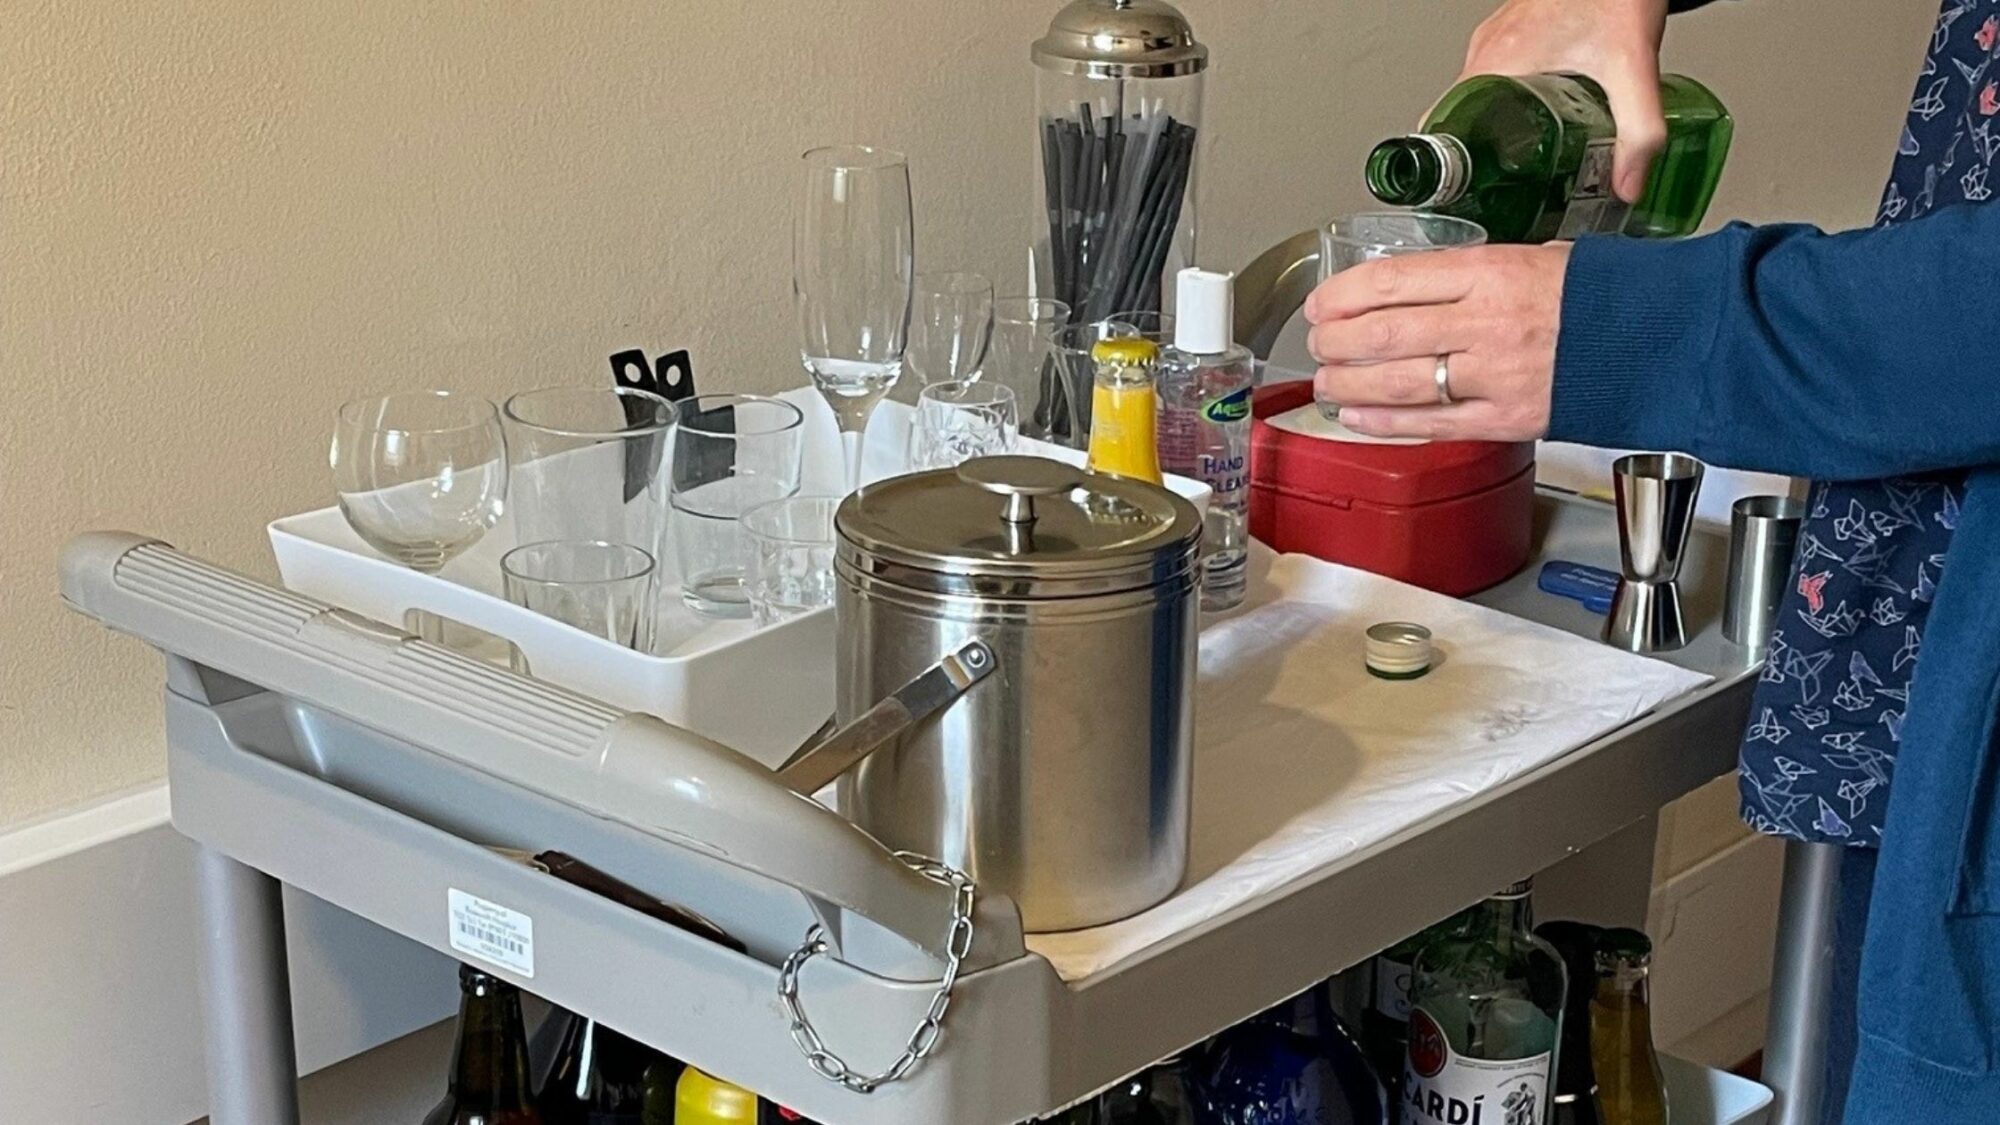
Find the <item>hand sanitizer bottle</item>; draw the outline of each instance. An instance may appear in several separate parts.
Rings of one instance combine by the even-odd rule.
[[[1211,612],[1236,607],[1245,597],[1249,453],[1254,360],[1250,352],[1232,341],[1234,275],[1191,267],[1178,272],[1175,338],[1159,359],[1156,377],[1158,400],[1157,447],[1162,470],[1201,480],[1213,489],[1204,530],[1202,608]]]

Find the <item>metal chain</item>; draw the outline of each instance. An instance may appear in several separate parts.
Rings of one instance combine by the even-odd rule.
[[[813,1070],[824,1078],[865,1095],[884,1085],[900,1080],[935,1050],[963,961],[970,953],[974,936],[973,909],[976,890],[968,876],[936,860],[908,852],[897,852],[895,856],[921,875],[954,891],[944,971],[922,1020],[910,1034],[898,1059],[883,1072],[871,1076],[855,1071],[826,1045],[804,1011],[799,995],[799,973],[807,961],[830,952],[823,925],[810,926],[803,944],[786,958],[780,969],[779,995],[789,1017],[791,1035]]]

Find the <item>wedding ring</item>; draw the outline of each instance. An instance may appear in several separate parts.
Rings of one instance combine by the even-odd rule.
[[[1449,406],[1453,404],[1454,400],[1449,388],[1450,376],[1448,354],[1438,354],[1434,369],[1434,380],[1439,405]]]

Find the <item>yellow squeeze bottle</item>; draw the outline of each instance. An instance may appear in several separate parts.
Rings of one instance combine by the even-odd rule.
[[[1099,341],[1092,349],[1094,372],[1091,424],[1086,468],[1093,471],[1162,484],[1156,444],[1157,397],[1153,380],[1159,347],[1149,340],[1138,337],[1116,337]]]

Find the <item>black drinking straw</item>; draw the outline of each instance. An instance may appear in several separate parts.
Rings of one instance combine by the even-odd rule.
[[[1070,254],[1066,244],[1058,176],[1045,173],[1045,203],[1049,225],[1053,280],[1056,291],[1059,295],[1070,289]],[[1052,170],[1059,157],[1059,149],[1056,137],[1058,126],[1053,120],[1043,124],[1042,137],[1043,162],[1045,170]]]
[[[1043,122],[1042,149],[1054,295],[1072,307],[1071,323],[1091,322],[1124,311],[1156,311],[1161,295],[1162,273],[1184,205],[1192,167],[1196,129],[1165,114],[1098,115],[1088,102],[1076,105],[1075,116],[1053,117]]]

